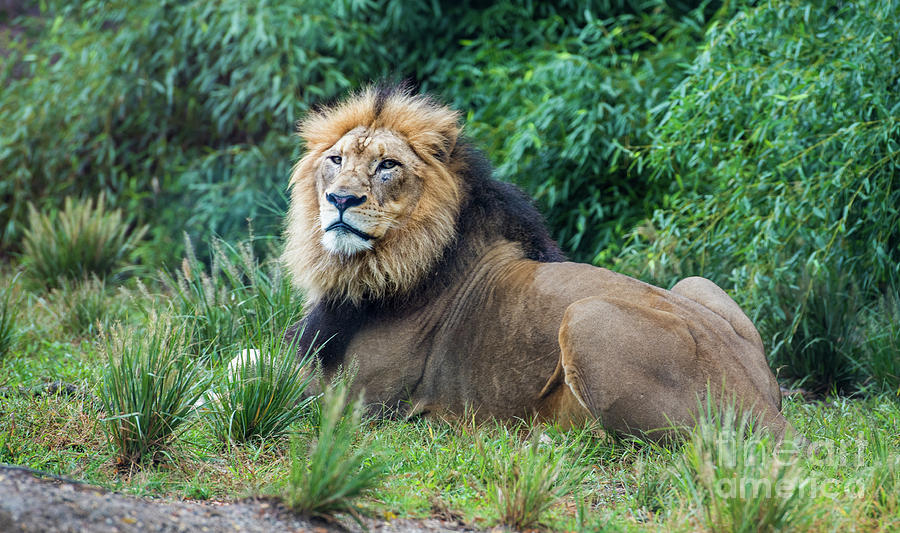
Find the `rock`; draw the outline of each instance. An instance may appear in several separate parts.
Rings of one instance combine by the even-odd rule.
[[[84,483],[16,466],[0,465],[0,533],[79,533],[87,531],[94,533],[149,533],[211,531],[270,532],[314,532],[318,533],[359,531],[359,526],[353,521],[331,523],[299,516],[275,500],[253,499],[217,505],[195,502],[171,502],[123,495]],[[472,531],[456,523],[434,520],[398,520],[387,521],[364,518],[365,525],[370,531],[411,532]]]

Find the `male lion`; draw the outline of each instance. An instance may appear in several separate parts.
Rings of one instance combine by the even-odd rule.
[[[311,113],[299,126],[308,151],[293,169],[283,259],[294,281],[307,294],[306,315],[290,332],[302,350],[326,340],[318,356],[326,377],[354,358],[358,366],[353,387],[364,391],[366,401],[401,415],[433,414],[452,415],[473,408],[478,416],[506,419],[535,416],[571,424],[592,416],[614,432],[638,434],[693,425],[700,401],[735,401],[751,410],[779,439],[790,426],[780,412],[781,392],[767,363],[759,333],[734,301],[714,283],[699,277],[685,279],[668,291],[596,266],[567,262],[529,198],[516,187],[493,179],[486,158],[462,139],[458,113],[428,97],[401,87],[369,88],[336,105]],[[650,434],[652,439],[672,432],[662,431]]]

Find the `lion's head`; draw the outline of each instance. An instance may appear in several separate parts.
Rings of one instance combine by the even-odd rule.
[[[283,259],[294,279],[312,301],[328,300],[359,302],[366,298],[379,298],[400,293],[415,286],[432,269],[454,237],[464,186],[449,161],[461,132],[457,113],[428,97],[396,88],[368,88],[339,104],[314,112],[299,124],[299,133],[306,143],[306,154],[294,167],[291,178],[291,204],[287,219]]]

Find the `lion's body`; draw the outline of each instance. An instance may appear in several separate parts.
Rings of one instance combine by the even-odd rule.
[[[284,259],[301,287],[311,296],[306,316],[299,326],[301,349],[328,339],[319,356],[327,374],[355,359],[357,368],[354,386],[365,391],[367,401],[402,414],[460,414],[469,408],[480,416],[506,419],[535,416],[572,423],[592,416],[614,431],[633,433],[692,424],[699,401],[731,399],[751,408],[779,437],[788,426],[780,412],[780,391],[765,358],[759,334],[739,308],[722,290],[703,278],[689,278],[668,291],[601,268],[566,262],[536,211],[520,190],[493,180],[482,156],[459,141],[455,113],[427,99],[399,91],[369,91],[341,105],[318,113],[301,128],[309,151],[295,169]],[[416,116],[430,113],[429,121],[415,121]]]

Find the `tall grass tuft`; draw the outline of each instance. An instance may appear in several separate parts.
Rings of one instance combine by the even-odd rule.
[[[292,464],[285,499],[288,505],[299,512],[315,516],[329,516],[339,512],[348,512],[358,521],[357,510],[353,501],[365,491],[376,486],[385,472],[387,465],[368,439],[357,443],[363,408],[361,398],[348,403],[348,388],[345,381],[326,390],[321,400],[320,424],[316,432],[316,438],[305,451],[299,438],[293,438],[291,445]]]
[[[862,317],[858,336],[857,362],[863,373],[871,378],[877,387],[891,392],[896,396],[900,396],[900,289],[891,290]]]
[[[15,318],[15,305],[12,299],[13,289],[18,279],[17,273],[8,286],[0,292],[0,360],[1,362],[12,348],[17,339],[17,328]]]
[[[110,441],[117,452],[119,466],[136,465],[149,455],[153,455],[164,447],[184,425],[185,421],[208,384],[200,367],[188,352],[189,326],[183,323],[175,325],[170,318],[150,316],[145,330],[128,331],[118,326],[103,334],[104,340],[103,347],[109,362],[103,372],[99,393],[105,416],[102,420]]]
[[[228,367],[221,378],[214,381],[207,395],[206,407],[208,418],[217,437],[225,442],[244,442],[254,439],[261,439],[283,435],[291,425],[301,419],[306,412],[312,398],[306,389],[316,374],[313,366],[314,352],[310,350],[302,358],[298,358],[296,352],[296,342],[286,342],[283,330],[263,331],[259,334],[249,338],[247,344],[256,348],[243,350],[240,354]]]
[[[804,496],[804,482],[798,466],[799,452],[791,442],[785,441],[777,451],[769,433],[754,432],[751,418],[730,405],[719,409],[709,406],[701,411],[700,420],[680,454],[675,459],[671,477],[678,494],[691,507],[704,510],[702,518],[710,531],[743,532],[774,531],[799,528],[810,518],[808,510],[812,500]]]
[[[106,283],[95,276],[87,280],[79,281],[61,280],[59,287],[52,290],[49,298],[53,305],[53,310],[57,314],[60,324],[70,332],[78,334],[94,334],[103,329],[108,329],[126,314],[126,307],[122,300],[108,290]]]
[[[494,440],[482,434],[476,445],[485,462],[487,474],[487,498],[497,512],[499,523],[518,530],[530,529],[541,525],[544,514],[562,498],[572,492],[584,477],[584,470],[576,466],[577,461],[569,455],[567,448],[558,449],[554,446],[545,445],[540,441],[539,432],[534,432],[535,436],[524,442],[519,441],[517,437]]]
[[[659,513],[671,508],[672,490],[668,472],[663,465],[668,464],[668,449],[662,447],[655,442],[645,443],[643,451],[634,464],[634,490],[632,494],[632,500],[635,508],[654,513]]]
[[[805,301],[805,310],[793,316],[792,333],[786,336],[786,342],[777,342],[772,351],[781,354],[780,359],[785,365],[785,374],[789,377],[802,381],[805,387],[822,394],[832,392],[851,393],[858,384],[858,365],[854,364],[852,340],[858,317],[863,304],[859,291],[848,277],[824,270],[816,276],[804,282],[802,290],[788,288],[785,292],[793,292],[797,301]]]
[[[28,227],[24,232],[23,253],[23,263],[30,278],[38,284],[50,288],[57,287],[62,279],[85,279],[94,276],[105,279],[123,274],[127,270],[122,264],[146,232],[146,226],[131,230],[131,221],[123,217],[121,210],[107,211],[105,198],[102,193],[93,203],[89,199],[81,202],[66,197],[62,211],[42,214],[29,204]]]
[[[278,262],[273,260],[261,265],[253,251],[252,240],[232,246],[220,239],[214,239],[211,244],[210,268],[197,258],[191,240],[185,235],[185,254],[180,269],[171,274],[161,273],[162,283],[174,294],[177,314],[195,323],[195,339],[201,352],[208,353],[215,363],[226,359],[225,355],[234,353],[240,340],[261,328],[283,331],[299,317],[301,304]]]
[[[874,430],[869,440],[869,444],[872,449],[873,468],[866,489],[870,514],[874,516],[893,517],[900,523],[900,456],[896,455],[890,444],[889,437]]]

